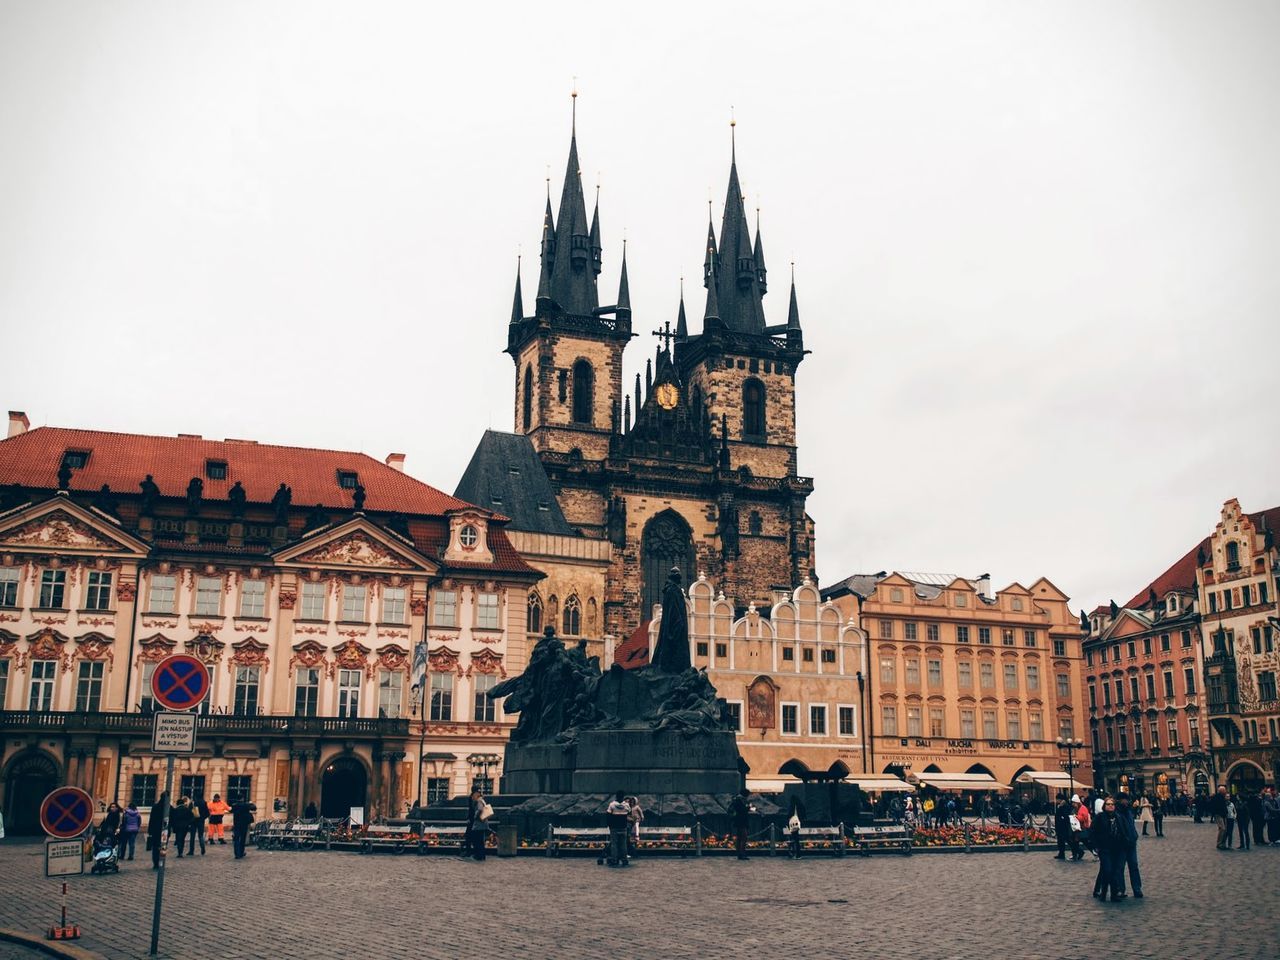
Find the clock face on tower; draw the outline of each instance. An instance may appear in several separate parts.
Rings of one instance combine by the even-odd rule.
[[[679,398],[679,392],[677,388],[673,383],[665,382],[658,385],[655,390],[655,394],[658,402],[661,407],[666,410],[674,409],[678,402]]]

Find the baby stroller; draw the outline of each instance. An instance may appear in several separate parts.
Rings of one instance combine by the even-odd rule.
[[[119,864],[114,840],[115,838],[100,832],[93,839],[93,860],[90,873],[97,874],[103,874],[109,872],[119,873]]]

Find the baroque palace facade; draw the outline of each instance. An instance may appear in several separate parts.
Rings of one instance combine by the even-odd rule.
[[[1058,748],[1057,739],[1087,738],[1082,693],[1081,628],[1068,606],[1068,597],[1044,577],[1025,587],[1016,582],[991,595],[989,577],[970,579],[952,576],[894,572],[852,576],[822,591],[840,610],[843,618],[863,624],[869,647],[867,753],[872,772],[902,776],[946,789],[994,789],[1043,786],[1051,796],[1059,788],[1090,783],[1088,743],[1071,758],[1077,766],[1067,775],[1068,754]]]
[[[201,708],[196,755],[178,760],[177,790],[253,800],[263,812],[299,814],[314,801],[325,815],[400,815],[411,801],[465,793],[475,777],[494,778],[510,724],[484,692],[495,682],[524,668],[526,596],[541,575],[523,561],[506,536],[503,519],[404,475],[399,454],[383,463],[358,453],[52,428],[30,429],[23,413],[10,413],[9,437],[0,443],[0,804],[10,830],[32,831],[41,798],[56,784],[81,785],[102,803],[117,798],[147,807],[163,788],[163,762],[150,753],[150,676],[157,662],[175,651],[195,654],[209,666],[213,693]]]

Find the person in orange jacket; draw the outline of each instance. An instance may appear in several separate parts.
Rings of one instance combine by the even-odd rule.
[[[219,794],[215,794],[212,800],[208,804],[208,828],[209,834],[208,838],[210,843],[216,841],[220,844],[225,845],[223,819],[226,814],[230,813],[231,809],[230,805],[223,800]]]

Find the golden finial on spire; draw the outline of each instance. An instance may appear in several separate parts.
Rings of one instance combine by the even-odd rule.
[[[731,134],[731,158],[736,160],[736,119],[734,106],[731,104],[731,118],[730,122]]]
[[[578,96],[578,92],[575,75],[573,79],[571,94],[571,103],[572,119],[571,124],[573,133],[576,137],[576,100]]]

